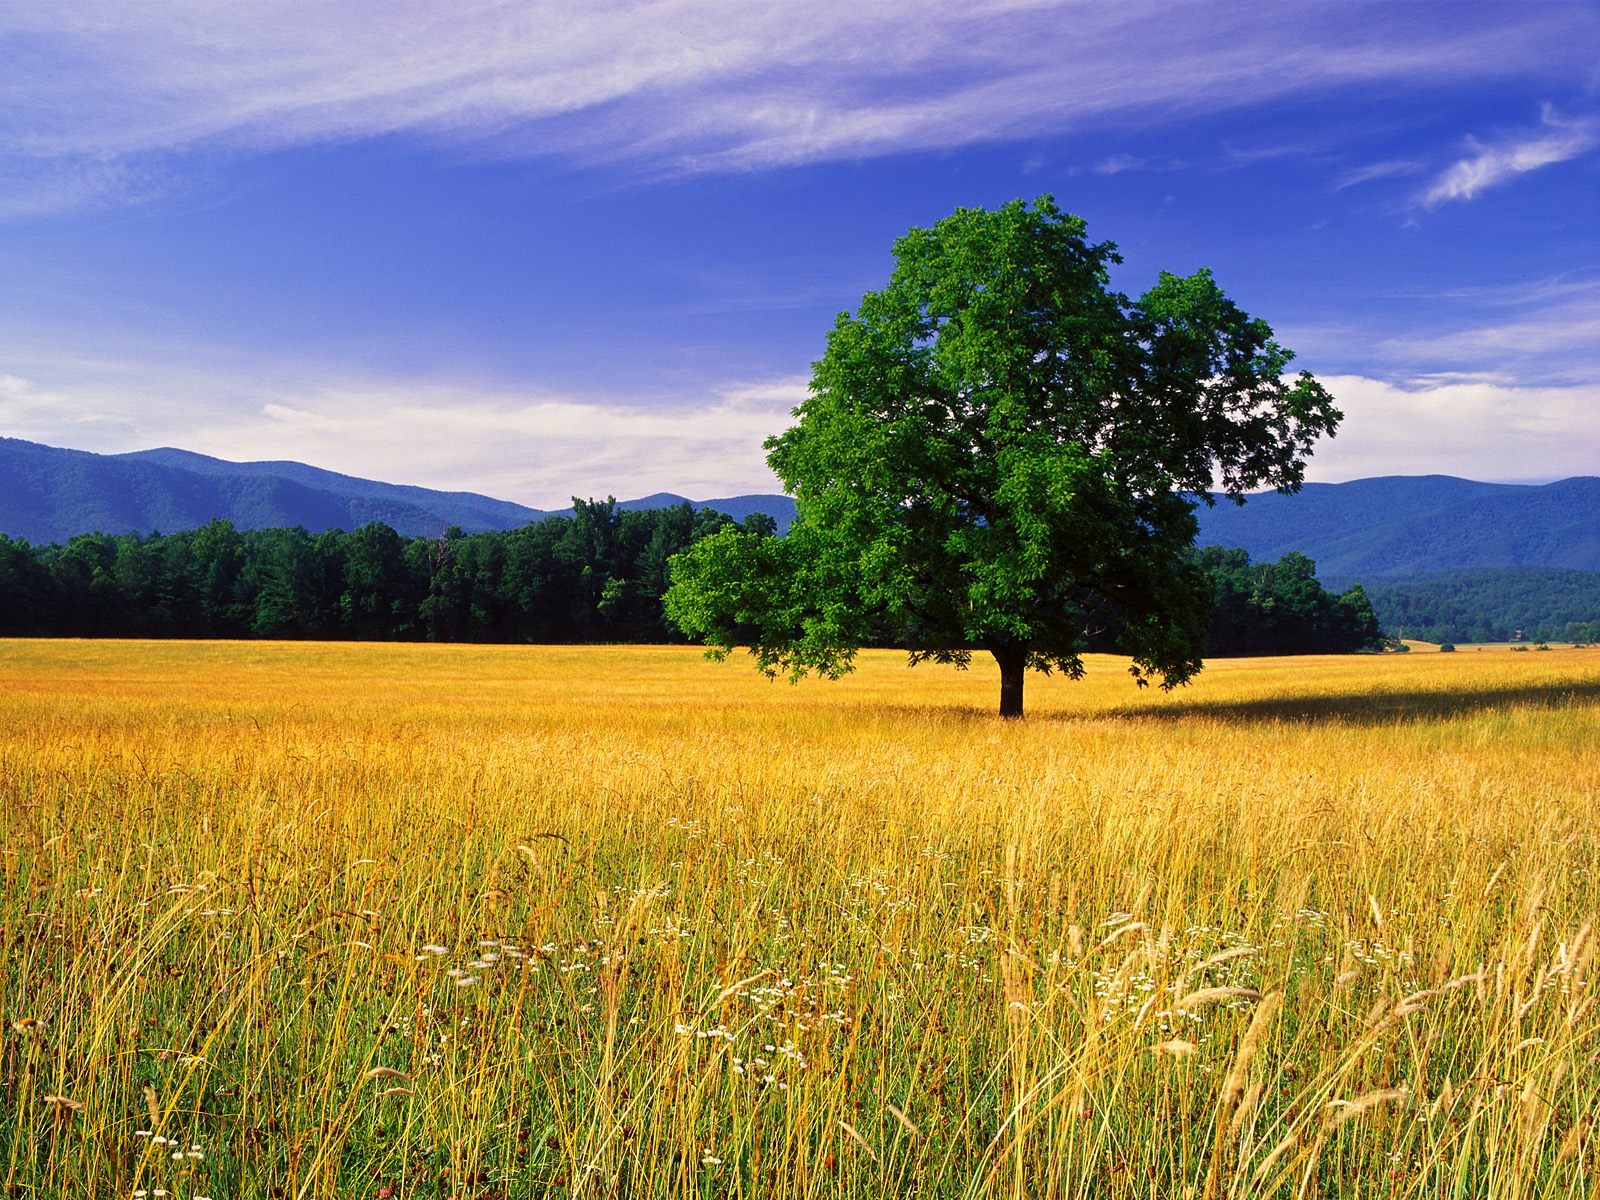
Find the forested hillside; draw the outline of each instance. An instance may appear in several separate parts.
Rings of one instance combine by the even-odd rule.
[[[1396,580],[1377,579],[1366,589],[1384,630],[1427,641],[1492,642],[1512,640],[1520,630],[1524,640],[1590,642],[1600,641],[1600,571],[1533,569],[1444,573]]]
[[[1359,581],[1370,587],[1381,577],[1474,570],[1545,569],[1600,571],[1600,477],[1576,477],[1544,485],[1491,484],[1438,475],[1378,477],[1335,484],[1308,484],[1295,494],[1264,493],[1252,495],[1242,507],[1225,504],[1197,510],[1201,543],[1244,548],[1258,562],[1296,551],[1315,559],[1324,578]]]

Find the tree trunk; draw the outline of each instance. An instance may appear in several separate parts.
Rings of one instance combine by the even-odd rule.
[[[1024,687],[1026,664],[1026,649],[1008,647],[991,651],[999,664],[1001,675],[1001,687],[999,715],[1004,718],[1021,718],[1024,713]]]

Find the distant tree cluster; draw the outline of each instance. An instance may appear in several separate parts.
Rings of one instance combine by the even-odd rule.
[[[682,642],[683,636],[662,613],[672,556],[734,521],[724,514],[682,506],[648,511],[622,511],[612,502],[576,501],[574,517],[551,517],[512,531],[405,538],[383,523],[313,535],[299,528],[241,531],[223,519],[175,535],[84,534],[63,545],[34,546],[0,535],[0,636],[258,638],[517,643]],[[1275,564],[1251,564],[1244,552],[1207,549],[1198,558],[1216,597],[1208,653],[1216,656],[1340,652],[1369,649],[1378,642],[1377,623],[1358,586],[1335,598],[1316,582],[1312,561],[1295,553]],[[760,540],[776,537],[774,521],[758,512],[736,527]],[[1114,632],[1086,640],[1086,648],[1118,650]],[[886,624],[866,640],[872,645],[900,645]]]
[[[0,634],[17,636],[290,638],[510,642],[662,642],[683,640],[664,620],[661,603],[671,557],[732,518],[686,505],[647,511],[622,511],[612,502],[576,501],[573,517],[551,517],[512,531],[405,538],[383,523],[313,535],[300,528],[239,531],[225,519],[172,535],[81,535],[64,544],[36,547],[0,536]],[[757,513],[744,523],[753,532],[772,532],[772,519]]]
[[[1370,585],[1371,601],[1385,630],[1426,641],[1468,643],[1511,641],[1520,631],[1524,641],[1600,642],[1600,571],[1519,568],[1514,570],[1465,571],[1396,580],[1377,580]]]
[[[1217,657],[1311,653],[1347,653],[1379,649],[1384,639],[1379,620],[1359,583],[1335,596],[1316,580],[1314,561],[1302,554],[1292,551],[1274,563],[1252,563],[1244,550],[1209,546],[1200,551],[1200,563],[1213,582],[1215,601],[1207,643],[1207,654]]]

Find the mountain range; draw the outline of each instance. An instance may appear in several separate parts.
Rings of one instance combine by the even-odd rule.
[[[447,492],[356,478],[294,462],[231,462],[170,447],[108,456],[0,437],[0,532],[36,543],[63,542],[82,532],[176,532],[222,516],[241,529],[299,525],[312,532],[382,521],[407,536],[436,534],[453,525],[469,532],[511,528],[572,510],[546,511],[470,492]],[[1241,507],[1226,501],[1198,510],[1201,543],[1243,547],[1256,561],[1276,559],[1292,549],[1311,556],[1325,581],[1375,580],[1459,571],[1553,568],[1600,572],[1600,478],[1584,476],[1543,485],[1482,483],[1446,475],[1380,477],[1335,484],[1309,484],[1296,494],[1261,493]],[[794,516],[794,500],[782,495],[744,495],[686,502],[743,518],[754,512],[768,512],[784,530]],[[660,508],[687,501],[674,493],[659,493],[620,503],[626,509]]]
[[[233,462],[173,448],[104,455],[0,437],[0,532],[34,543],[64,542],[79,533],[178,532],[223,517],[241,529],[301,526],[314,534],[330,528],[350,530],[371,522],[383,522],[406,536],[432,536],[454,525],[468,532],[513,529],[548,516],[570,515],[572,509],[541,510],[471,492],[449,492],[362,479],[290,461]],[[689,502],[695,509],[709,507],[741,519],[756,511],[770,512],[784,530],[793,516],[793,501],[783,495],[750,495],[694,501],[667,492],[621,502],[623,509],[653,509]]]
[[[1552,568],[1600,571],[1600,477],[1581,476],[1541,485],[1483,483],[1442,475],[1376,477],[1335,484],[1308,484],[1295,494],[1264,493],[1252,496],[1242,507],[1221,500],[1213,509],[1199,508],[1200,543],[1243,547],[1255,561],[1274,560],[1294,549],[1316,560],[1319,577],[1332,581],[1365,580],[1467,570]]]

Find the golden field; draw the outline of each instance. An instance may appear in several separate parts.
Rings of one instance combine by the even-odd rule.
[[[1093,657],[1085,682],[1030,679],[1026,722],[994,719],[997,674],[919,667],[873,652],[841,683],[769,684],[740,661],[711,665],[695,649],[0,642],[0,1016],[0,1169],[6,1194],[36,1197],[878,1197],[1554,1197],[1592,1194],[1600,1098],[1600,1018],[1593,1004],[1600,781],[1600,650],[1224,661],[1174,695],[1136,691],[1118,660]]]

